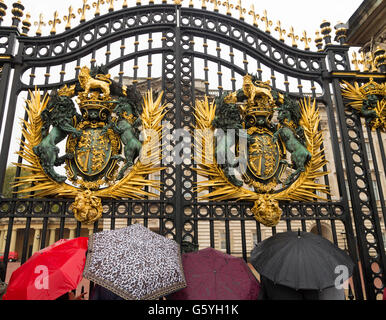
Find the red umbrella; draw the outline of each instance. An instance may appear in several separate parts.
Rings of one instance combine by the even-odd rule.
[[[79,237],[74,239],[68,240],[62,239],[52,245],[37,252],[25,263],[12,273],[7,289],[6,293],[3,297],[3,300],[53,300],[70,291],[76,289],[82,278],[82,273],[84,269],[88,244],[88,237]]]
[[[207,248],[199,251],[183,254],[182,260],[187,287],[166,297],[171,300],[257,300],[260,287],[257,280],[246,263],[242,259],[223,253],[212,248]]]

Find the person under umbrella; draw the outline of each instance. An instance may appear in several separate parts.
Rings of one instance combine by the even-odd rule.
[[[67,293],[76,289],[82,278],[82,274],[85,264],[88,241],[88,237],[80,237],[70,240],[66,239],[62,239],[51,245],[37,252],[21,266],[12,273],[5,295],[3,296],[3,300],[54,300]]]
[[[104,231],[93,234],[89,241],[87,260],[83,275],[88,279],[117,295],[127,300],[149,300],[156,299],[186,287],[186,282],[181,260],[180,246],[173,240],[160,235],[139,224],[134,224],[125,228]]]
[[[195,252],[183,253],[182,260],[187,283],[187,287],[166,297],[169,300],[256,300],[259,292],[259,283],[244,260],[222,252],[209,247]]]
[[[337,283],[339,270],[345,269],[347,278],[342,281],[347,281],[352,275],[355,264],[345,252],[326,239],[318,235],[298,230],[298,232],[289,231],[277,234],[263,241],[255,246],[251,253],[251,263],[261,276],[262,291],[259,298],[264,299],[280,300],[333,299],[342,299],[344,292],[342,287],[342,283]]]

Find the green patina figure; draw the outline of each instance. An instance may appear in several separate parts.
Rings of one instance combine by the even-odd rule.
[[[371,122],[377,118],[378,118],[378,115],[376,111],[375,112],[376,105],[377,107],[378,97],[375,95],[369,95],[366,100],[363,101],[363,105],[361,109],[361,115],[365,117],[366,123],[367,124],[369,125]]]
[[[305,166],[311,158],[311,154],[307,149],[305,145],[304,131],[299,122],[301,118],[301,115],[298,103],[290,98],[288,95],[284,95],[284,103],[279,104],[278,109],[278,118],[279,124],[277,129],[273,135],[273,140],[277,141],[280,136],[287,149],[291,154],[291,164],[295,171],[288,176],[284,183],[287,186],[292,183],[298,174],[305,171]]]
[[[76,111],[74,102],[68,96],[59,96],[55,90],[50,96],[50,100],[47,106],[41,113],[41,118],[43,123],[41,131],[42,136],[42,140],[38,145],[33,148],[34,153],[40,158],[40,162],[47,175],[57,182],[63,182],[66,180],[66,176],[59,175],[53,168],[62,164],[66,161],[64,160],[73,158],[73,154],[66,154],[59,158],[59,149],[56,145],[63,140],[69,135],[73,135],[75,137],[79,137],[82,135],[82,131],[76,129],[73,125],[73,119],[75,118],[79,120],[82,117]]]
[[[232,148],[240,137],[240,129],[243,129],[242,123],[238,106],[234,103],[227,103],[223,100],[229,95],[226,93],[216,98],[216,115],[212,123],[214,127],[222,130],[215,133],[217,138],[215,148],[217,161],[231,183],[237,186],[242,186],[243,182],[236,178],[234,174],[234,168],[239,165],[239,163],[235,153]],[[247,138],[246,136],[242,138]]]
[[[139,156],[142,145],[138,138],[139,138],[139,132],[138,127],[141,123],[141,119],[129,99],[125,97],[120,97],[116,102],[117,104],[113,111],[117,117],[116,122],[110,119],[109,123],[102,131],[102,135],[110,128],[119,135],[124,146],[124,157],[119,155],[112,158],[119,160],[120,161],[124,161],[125,165],[121,169],[117,177],[118,180],[122,179],[126,170],[133,165],[135,159]]]

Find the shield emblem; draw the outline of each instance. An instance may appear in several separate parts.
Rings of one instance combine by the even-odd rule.
[[[109,162],[111,155],[112,151],[111,142],[107,134],[101,134],[102,128],[85,128],[82,135],[79,139],[76,145],[75,150],[75,155],[74,159],[79,171],[87,176],[94,176],[100,173],[105,169]]]
[[[278,142],[273,142],[272,133],[265,129],[264,133],[259,133],[255,132],[252,136],[252,141],[249,145],[248,152],[249,150],[249,156],[248,165],[249,169],[256,179],[257,178],[263,180],[268,180],[275,176],[280,164],[280,148]]]

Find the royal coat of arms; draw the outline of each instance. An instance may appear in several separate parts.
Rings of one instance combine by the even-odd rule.
[[[208,179],[198,183],[198,193],[203,194],[200,199],[215,200],[239,200],[254,201],[253,213],[257,220],[267,226],[274,226],[280,221],[281,213],[278,200],[308,201],[316,199],[325,199],[319,195],[328,192],[327,186],[315,180],[329,173],[321,169],[327,164],[322,147],[322,133],[319,128],[320,117],[315,100],[305,99],[299,102],[287,95],[271,89],[269,82],[259,81],[256,76],[246,75],[241,90],[223,94],[210,103],[207,98],[203,101],[196,101],[196,128],[195,143],[196,153],[201,155],[197,170],[198,174]],[[210,138],[214,143],[207,143]]]
[[[165,106],[161,106],[162,92],[155,101],[150,90],[143,98],[134,86],[121,85],[112,79],[103,65],[90,69],[86,66],[81,69],[76,82],[53,91],[48,95],[42,97],[39,91],[30,92],[31,97],[27,102],[26,110],[28,114],[28,120],[24,120],[23,140],[20,155],[27,163],[16,164],[29,171],[29,175],[20,177],[15,186],[25,185],[24,193],[33,192],[34,197],[46,197],[50,196],[71,197],[75,199],[71,207],[77,220],[86,223],[92,223],[102,216],[101,198],[124,198],[141,199],[147,196],[157,196],[144,188],[159,190],[159,180],[148,180],[148,175],[161,170],[159,146],[158,142],[162,139],[161,132]],[[60,156],[59,142],[66,140],[65,153]],[[58,172],[57,167],[63,165],[65,169],[65,175]],[[145,134],[150,131],[155,133],[159,139],[154,139],[154,135]],[[140,140],[141,131],[144,137]]]

